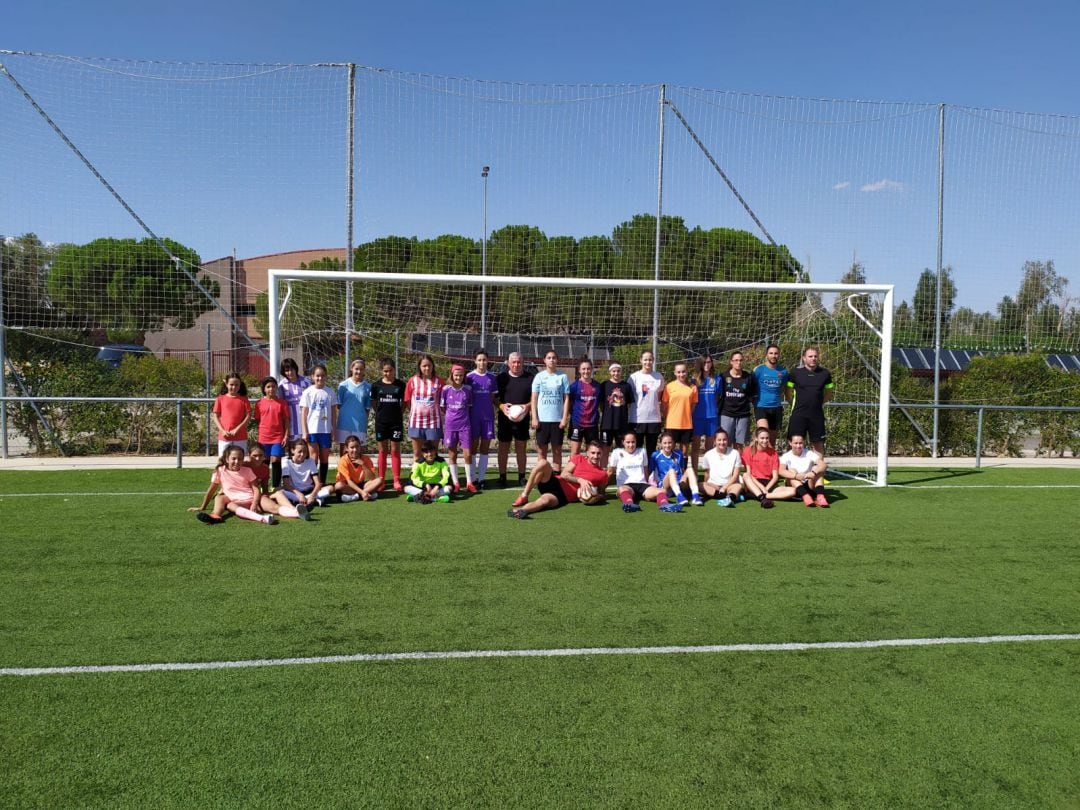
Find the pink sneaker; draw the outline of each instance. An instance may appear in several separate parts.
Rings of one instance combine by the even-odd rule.
[[[823,508],[829,508],[830,505],[825,495],[823,494],[818,494],[816,497],[816,506]]]
[[[474,483],[468,483],[466,487],[467,492],[471,494],[477,494],[478,490]]]
[[[815,507],[815,500],[809,493],[802,495],[802,499],[806,507]]]
[[[527,495],[519,495],[517,499],[511,505],[516,508],[524,506],[527,502]]]

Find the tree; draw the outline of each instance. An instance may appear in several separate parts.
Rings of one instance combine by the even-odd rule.
[[[171,240],[163,240],[168,253],[154,240],[148,237],[142,240],[101,238],[84,245],[65,245],[60,248],[47,275],[46,288],[52,303],[85,328],[106,330],[111,340],[142,342],[145,332],[161,330],[166,325],[180,329],[190,328],[198,317],[214,307],[214,302],[191,279],[200,273],[201,260],[195,251]],[[204,274],[199,280],[211,297],[216,298],[220,292],[219,284]]]
[[[934,346],[937,311],[937,275],[935,271],[924,269],[917,282],[912,302],[912,317],[913,339],[921,346]],[[943,267],[941,275],[941,334],[943,338],[947,334],[957,292],[952,276],[952,267]]]
[[[1066,303],[1064,299],[1068,279],[1056,273],[1053,260],[1042,261],[1028,261],[1024,263],[1022,280],[1015,300],[1017,317],[1024,333],[1025,346],[1030,350],[1034,337],[1036,343],[1043,344],[1047,338],[1061,330]],[[1037,340],[1041,336],[1043,341]]]

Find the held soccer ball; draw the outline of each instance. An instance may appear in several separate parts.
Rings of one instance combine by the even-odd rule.
[[[597,491],[595,487],[587,482],[582,482],[579,487],[577,493],[579,501],[586,505],[594,505],[603,501],[603,494]]]
[[[510,420],[515,422],[520,421],[524,415],[526,410],[524,406],[515,404],[516,405],[510,405],[507,410],[507,415]]]

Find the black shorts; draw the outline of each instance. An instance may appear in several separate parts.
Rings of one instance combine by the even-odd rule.
[[[778,431],[782,422],[783,412],[783,407],[773,407],[769,408],[755,408],[755,417],[756,421],[766,420],[768,429]]]
[[[598,441],[600,435],[597,427],[587,427],[573,426],[569,433],[569,441],[586,444],[592,441]]]
[[[375,422],[375,437],[376,441],[383,441],[388,440],[396,442],[401,442],[404,434],[403,427],[401,422],[393,423],[381,423]]]
[[[614,429],[604,429],[600,431],[599,438],[600,443],[606,447],[621,446],[623,439],[627,432],[634,432],[628,427]]]
[[[540,422],[536,430],[536,443],[539,445],[550,445],[561,447],[564,436],[564,429],[560,427],[560,423],[556,422]]]
[[[666,430],[673,436],[674,443],[678,444],[684,444],[688,445],[692,443],[693,431],[691,427],[686,429],[670,429]]]
[[[628,488],[632,493],[634,501],[637,502],[643,499],[645,491],[651,486],[647,483],[629,483],[622,485]]]
[[[569,502],[565,492],[557,476],[553,474],[547,481],[540,482],[537,486],[537,490],[542,494],[551,494],[557,499],[557,508],[565,505]]]
[[[500,411],[497,416],[497,439],[501,442],[506,442],[514,440],[519,441],[527,441],[529,437],[529,431],[530,427],[528,418],[524,418],[519,421],[514,422],[509,419]]]
[[[658,435],[661,431],[661,423],[636,423],[631,427],[638,436],[653,435]]]
[[[788,438],[794,435],[802,435],[809,443],[824,442],[826,438],[825,420],[823,414],[810,414],[793,412],[789,418],[787,433]]]

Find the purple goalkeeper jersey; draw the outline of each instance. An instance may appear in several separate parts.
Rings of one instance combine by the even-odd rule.
[[[473,424],[477,425],[486,422],[493,423],[495,414],[493,400],[494,396],[497,392],[497,384],[496,375],[490,372],[481,374],[474,370],[466,376],[466,385],[473,390],[472,416]]]
[[[441,405],[445,410],[445,419],[444,428],[447,433],[454,431],[468,431],[470,427],[470,414],[473,404],[473,389],[467,385],[457,389],[447,384],[441,391]]]

